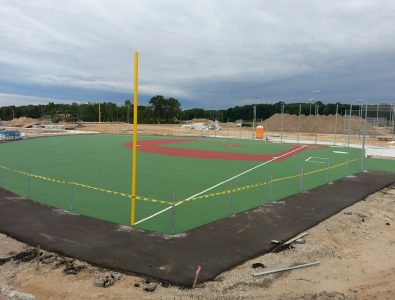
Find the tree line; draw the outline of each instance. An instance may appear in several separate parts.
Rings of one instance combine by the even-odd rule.
[[[284,104],[284,113],[295,114],[299,114],[299,106],[301,105],[301,114],[308,115],[315,113],[315,108],[318,107],[317,113],[323,115],[335,114],[337,104],[339,114],[345,114],[350,108],[350,104],[333,103],[325,104],[321,102],[314,103],[295,103],[285,104],[281,102],[270,104],[263,104],[236,106],[231,108],[220,110],[210,110],[199,108],[188,109],[182,110],[179,100],[172,98],[166,98],[160,95],[151,98],[148,105],[138,105],[138,123],[181,123],[186,120],[202,118],[224,122],[233,122],[240,119],[245,120],[253,120],[254,106],[256,106],[256,120],[264,120],[281,111]],[[76,102],[69,104],[64,104],[51,102],[47,104],[16,106],[8,106],[0,107],[0,120],[7,120],[21,117],[40,118],[46,118],[50,119],[54,122],[65,121],[72,122],[76,121],[97,122],[99,114],[99,103],[80,103]],[[100,103],[101,122],[127,122],[131,123],[133,118],[133,106],[130,100],[127,100],[121,105],[105,101]]]

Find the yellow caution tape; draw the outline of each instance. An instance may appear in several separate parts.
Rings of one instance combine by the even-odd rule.
[[[270,181],[266,181],[250,185],[243,186],[227,190],[199,196],[193,198],[180,201],[177,203],[183,203],[190,202],[198,200],[205,199],[217,196],[220,196],[252,189],[261,187],[266,185],[272,183],[298,178],[298,177],[311,175],[324,172],[328,170],[343,166],[361,159],[356,159],[352,160],[347,161],[349,162],[344,162],[329,166],[330,167],[322,168],[306,172],[302,174],[300,173],[294,175],[278,178],[273,179]]]
[[[170,201],[166,201],[152,198],[139,196],[136,196],[136,199],[142,201],[167,205],[181,204],[194,201],[240,192],[247,190],[258,188],[269,184],[282,181],[294,179],[302,176],[306,176],[324,172],[328,170],[337,168],[359,160],[361,159],[348,160],[350,161],[340,163],[324,168],[322,168],[306,172],[279,178],[272,179],[271,181],[266,181],[254,184],[252,184],[213,193],[201,195],[190,199],[186,199],[175,203]],[[15,169],[10,168],[0,165],[0,168],[14,172],[23,175],[55,183],[72,185],[88,189],[120,196],[128,199],[132,198],[130,194],[123,193],[105,189],[92,186],[75,182],[69,182],[55,179],[35,174],[25,172]]]
[[[128,194],[114,191],[96,187],[83,184],[75,182],[70,182],[62,180],[59,180],[39,175],[22,171],[15,169],[10,168],[0,165],[0,168],[20,174],[26,176],[43,180],[54,183],[72,185],[88,189],[120,196],[126,198],[130,199],[132,195]],[[142,201],[148,202],[157,203],[168,205],[173,205],[173,202],[165,201],[152,198],[144,197],[140,196],[136,196],[136,199]]]

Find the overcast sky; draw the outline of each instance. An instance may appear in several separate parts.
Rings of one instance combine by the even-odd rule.
[[[324,102],[355,102],[360,97],[372,102],[390,102],[395,100],[395,0],[264,0],[251,1],[212,0],[208,1],[162,0],[67,0],[63,1],[29,0],[0,0],[0,106],[14,104],[77,101],[122,101],[133,98],[133,52],[139,50],[139,86],[141,104],[145,104],[154,95],[158,94],[179,99],[183,107],[224,108],[232,106],[255,103],[306,101],[313,96]]]

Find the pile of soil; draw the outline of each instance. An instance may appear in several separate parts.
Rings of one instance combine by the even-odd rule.
[[[316,117],[313,115],[300,115],[300,132],[308,132],[329,133],[334,133],[336,117],[335,115],[317,115]],[[357,116],[351,116],[351,122],[349,116],[337,115],[337,121],[336,132],[340,134],[347,134],[350,126],[351,134],[358,134],[363,131],[364,119]],[[298,132],[298,122],[299,116],[297,115],[284,114],[283,119],[283,131],[288,132]],[[281,114],[277,113],[266,120],[263,123],[265,130],[272,131],[281,131]],[[366,123],[367,135],[380,135],[379,134],[370,123]]]
[[[21,118],[15,118],[9,122],[9,126],[16,127],[25,127],[30,126],[36,124],[38,124],[42,122],[42,120],[38,119],[23,117],[19,117]]]
[[[195,119],[187,120],[186,122],[187,124],[202,123],[208,123],[213,122],[208,119],[202,118],[193,118]]]

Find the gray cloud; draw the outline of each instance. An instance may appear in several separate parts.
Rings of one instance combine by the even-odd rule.
[[[311,98],[313,89],[321,89],[323,99],[351,101],[362,96],[378,101],[390,100],[393,93],[395,36],[395,2],[389,0],[279,1],[232,1],[228,0],[184,1],[162,1],[158,0],[138,1],[71,0],[67,1],[27,1],[3,0],[0,12],[0,92],[41,97],[46,89],[45,98],[75,99],[80,96],[89,100],[112,96],[122,102],[122,97],[132,93],[133,81],[133,51],[140,51],[140,91],[146,98],[155,94],[178,97],[184,106],[224,107],[257,101],[300,100]]]

